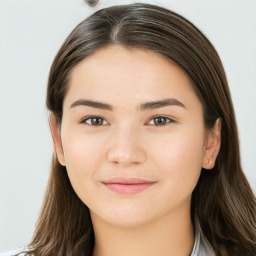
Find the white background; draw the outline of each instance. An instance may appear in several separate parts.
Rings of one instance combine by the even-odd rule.
[[[201,29],[215,46],[223,62],[227,75],[235,107],[239,130],[243,167],[253,189],[256,193],[256,173],[255,169],[256,149],[256,60],[256,0],[219,0],[211,1],[201,0],[130,1],[117,1],[109,0],[101,1],[96,9],[90,9],[80,0],[0,0],[0,252],[28,244],[31,238],[42,200],[49,172],[53,148],[48,123],[48,114],[45,106],[46,84],[50,65],[62,42],[77,24],[96,10],[115,4],[125,4],[135,2],[154,3],[171,9],[185,16]]]

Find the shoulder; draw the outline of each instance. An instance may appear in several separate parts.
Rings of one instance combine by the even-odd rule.
[[[17,256],[15,255],[21,256],[25,256],[25,253],[21,253],[28,248],[24,247],[20,247],[14,250],[9,251],[0,253],[0,256]]]

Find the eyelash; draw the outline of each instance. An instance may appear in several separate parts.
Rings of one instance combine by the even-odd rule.
[[[176,123],[176,121],[172,119],[165,116],[156,116],[151,119],[150,120],[150,121],[158,118],[164,118],[165,120],[169,120],[169,121],[162,125],[160,124],[154,126],[158,127],[162,127],[167,125],[168,124],[172,123]],[[90,116],[84,119],[79,123],[84,124],[86,124],[92,126],[99,127],[104,125],[94,125],[86,123],[86,121],[94,118],[101,119],[105,120],[104,119],[104,118],[100,116]]]

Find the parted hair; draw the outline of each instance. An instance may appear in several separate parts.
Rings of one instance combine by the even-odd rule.
[[[63,102],[69,83],[70,74],[74,67],[87,57],[103,47],[114,45],[120,45],[129,49],[133,48],[150,50],[179,65],[190,78],[195,92],[203,106],[204,120],[206,128],[212,128],[219,117],[222,123],[221,132],[221,146],[213,170],[202,170],[199,180],[192,194],[191,207],[191,216],[193,224],[199,223],[203,235],[217,256],[256,256],[256,201],[251,188],[241,168],[238,133],[233,105],[224,69],[217,52],[211,43],[197,27],[185,18],[175,12],[156,5],[137,3],[128,5],[120,5],[98,10],[75,27],[60,48],[51,66],[48,82],[46,104],[48,109],[61,126]],[[53,153],[52,166],[47,188],[39,217],[35,229],[33,237],[26,251],[27,255],[44,256],[71,256],[92,255],[94,246],[94,234],[89,209],[78,197],[72,187],[67,174],[66,167],[61,165],[58,161],[55,153]]]

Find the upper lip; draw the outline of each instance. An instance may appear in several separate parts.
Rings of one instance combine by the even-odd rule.
[[[106,184],[110,183],[127,184],[139,184],[154,183],[154,181],[147,180],[138,178],[130,178],[118,177],[114,177],[116,178],[112,178],[102,182]]]

